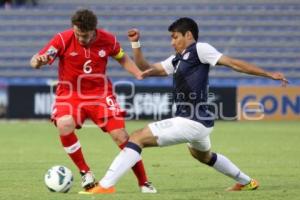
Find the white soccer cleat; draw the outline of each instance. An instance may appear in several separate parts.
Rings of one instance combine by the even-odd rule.
[[[86,190],[87,190],[95,186],[96,185],[96,181],[94,176],[92,172],[90,171],[89,171],[85,173],[81,173],[82,179],[81,186]]]
[[[141,192],[142,193],[157,193],[157,191],[155,187],[153,186],[151,182],[145,182],[144,185],[140,186]]]

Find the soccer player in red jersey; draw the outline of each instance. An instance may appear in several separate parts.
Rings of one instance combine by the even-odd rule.
[[[128,134],[125,129],[124,116],[125,112],[120,108],[113,93],[112,84],[106,75],[106,67],[109,56],[114,58],[117,61],[129,72],[134,75],[137,79],[141,79],[141,72],[136,65],[123,50],[114,35],[102,29],[97,29],[97,17],[92,11],[84,9],[76,12],[71,18],[72,28],[59,33],[54,36],[48,44],[38,53],[33,56],[30,62],[31,66],[36,69],[48,64],[52,64],[57,57],[59,59],[58,80],[59,80],[56,91],[56,98],[51,117],[59,131],[61,142],[65,150],[78,168],[82,176],[82,187],[88,189],[94,186],[95,182],[94,176],[84,158],[79,141],[75,134],[75,129],[81,127],[85,119],[89,118],[99,127],[105,132],[108,132],[116,144],[122,149],[126,144],[128,140]],[[140,160],[132,169],[137,177],[139,186],[142,193],[156,193],[156,189],[148,182],[142,160]]]

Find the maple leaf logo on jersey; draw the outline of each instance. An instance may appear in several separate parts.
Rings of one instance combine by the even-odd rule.
[[[101,57],[105,57],[106,55],[106,51],[102,50],[101,49],[98,53],[99,56]]]

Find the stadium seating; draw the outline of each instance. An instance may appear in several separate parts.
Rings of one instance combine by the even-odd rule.
[[[300,84],[300,1],[294,0],[250,0],[246,1],[232,0],[223,1],[219,0],[153,0],[149,1],[127,0],[105,0],[101,1],[91,0],[85,2],[78,0],[45,0],[35,7],[16,7],[10,10],[0,9],[0,82],[38,84],[56,78],[55,66],[34,71],[29,66],[29,59],[36,52],[57,32],[70,27],[70,16],[77,8],[92,8],[99,17],[99,25],[116,34],[127,53],[131,52],[125,32],[130,28],[137,27],[142,31],[142,44],[149,60],[158,61],[164,59],[172,53],[167,27],[174,19],[184,16],[192,17],[198,22],[200,30],[200,41],[211,43],[224,54],[247,60],[267,69],[284,71],[293,84]],[[237,73],[223,67],[211,69],[211,83],[215,85],[266,84],[274,84],[274,82]],[[115,80],[121,79],[129,79],[130,75],[121,68],[115,61],[110,61],[108,74]],[[170,84],[170,79],[167,79],[166,84]]]

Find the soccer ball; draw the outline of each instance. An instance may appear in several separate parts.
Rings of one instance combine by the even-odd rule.
[[[54,166],[47,171],[44,177],[44,180],[47,187],[51,192],[56,192],[65,193],[69,191],[73,183],[73,176],[71,170],[64,166],[61,166],[57,165],[59,166]]]

